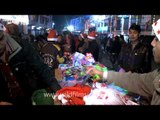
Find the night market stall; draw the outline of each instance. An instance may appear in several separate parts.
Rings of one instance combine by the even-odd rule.
[[[36,91],[35,92],[32,97],[33,105],[141,105],[140,96],[137,95],[132,93],[131,93],[127,90],[115,85],[114,83],[108,84],[107,81],[102,79],[98,74],[94,74],[93,76],[89,76],[86,72],[86,66],[93,67],[94,67],[99,70],[104,71],[108,71],[108,70],[103,64],[96,62],[95,61],[92,55],[93,54],[88,53],[84,55],[80,53],[76,52],[70,57],[70,61],[66,64],[59,64],[59,68],[57,69],[55,74],[58,81],[62,89],[58,90],[55,94],[48,93],[47,90],[44,89]]]

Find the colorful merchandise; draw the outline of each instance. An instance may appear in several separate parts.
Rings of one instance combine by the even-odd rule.
[[[108,84],[107,87],[113,89],[117,90],[118,92],[124,95],[127,95],[128,94],[128,90],[127,90],[115,85],[112,83],[113,84]]]

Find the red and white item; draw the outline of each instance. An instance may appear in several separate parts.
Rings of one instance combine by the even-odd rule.
[[[160,42],[160,19],[158,20],[152,24],[152,29],[153,27],[154,32],[156,35],[156,36]]]
[[[76,84],[78,85],[68,87],[64,87],[56,92],[56,93],[53,98],[54,99],[58,98],[58,99],[62,104],[63,105],[83,105],[86,103],[83,101],[83,97],[88,94],[90,93],[91,87],[87,86],[88,85],[83,85],[83,86]]]
[[[47,41],[57,41],[58,39],[58,35],[56,30],[51,29],[48,34]]]
[[[93,84],[92,89],[90,93],[90,94],[87,95],[83,97],[84,102],[85,100],[85,105],[138,105],[130,100],[129,99],[126,95],[123,95],[116,91],[116,90],[110,88],[106,88],[108,87],[104,84],[106,83],[99,83],[97,82]]]
[[[93,40],[96,39],[96,32],[94,31],[91,32],[90,31],[87,37],[88,37],[88,38]]]

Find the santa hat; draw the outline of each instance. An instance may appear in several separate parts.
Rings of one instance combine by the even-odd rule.
[[[87,38],[87,34],[83,33],[80,34],[80,35],[83,39]]]
[[[94,31],[90,32],[89,31],[88,38],[91,39],[95,39],[96,36],[96,32]]]
[[[57,41],[58,39],[58,35],[56,30],[53,30],[51,29],[48,34],[47,41]]]
[[[160,18],[159,20],[153,23],[152,26],[153,29],[155,34],[159,41],[160,41]]]

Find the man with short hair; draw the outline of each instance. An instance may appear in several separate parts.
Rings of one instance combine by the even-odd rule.
[[[121,48],[121,51],[118,58],[118,65],[119,65],[121,69],[119,70],[124,70],[125,72],[132,71],[130,72],[142,73],[146,73],[151,71],[151,61],[150,52],[147,46],[142,43],[140,39],[140,35],[141,31],[140,25],[134,23],[130,26],[129,31],[129,37],[130,43],[125,46]]]

